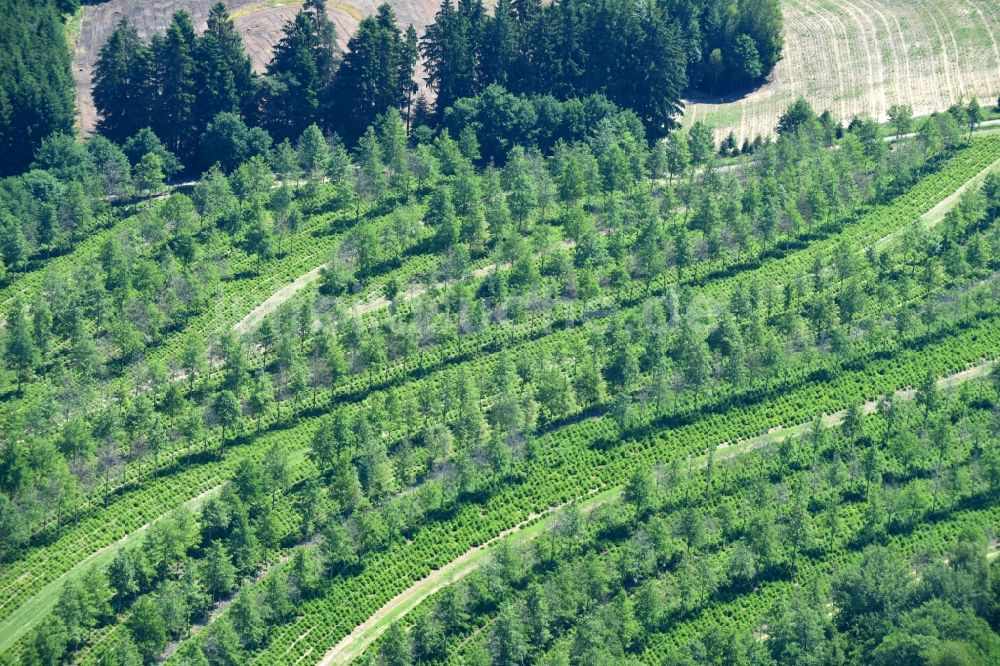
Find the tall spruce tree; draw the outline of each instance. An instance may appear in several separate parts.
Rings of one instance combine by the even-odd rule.
[[[244,48],[242,41],[224,4],[218,1],[210,10],[205,33],[198,39],[195,52],[197,97],[193,108],[195,132],[200,135],[217,114],[225,112],[241,114],[246,121],[251,121],[253,114],[254,77],[251,60]]]
[[[478,64],[477,56],[482,50],[487,14],[482,0],[457,0],[457,12],[464,20],[468,36],[468,40],[472,55],[472,64],[474,69]]]
[[[268,66],[268,73],[273,79],[268,101],[267,124],[276,139],[297,137],[309,125],[319,122],[321,100],[325,99],[337,66],[336,31],[326,12],[326,0],[307,0],[293,20],[285,25],[283,37],[275,47],[274,55]]]
[[[156,63],[156,76],[159,89],[154,106],[153,129],[167,148],[185,160],[191,156],[198,135],[192,125],[192,114],[195,98],[195,34],[189,12],[179,10],[173,16],[164,38],[155,42],[154,59]]]
[[[628,78],[632,88],[618,102],[634,109],[653,138],[662,136],[676,125],[676,119],[682,112],[680,100],[687,84],[686,73],[686,58],[680,46],[681,40],[679,31],[662,10],[654,4],[645,5],[645,14],[640,22],[641,29],[637,44],[638,60]]]
[[[414,76],[416,64],[420,56],[419,41],[416,31],[411,23],[407,28],[404,35],[402,63],[403,72],[409,72],[409,77],[402,77],[400,82],[405,88],[403,92],[404,100],[404,113],[407,131],[409,130],[415,104],[415,97],[420,89]]]
[[[337,130],[346,141],[354,142],[376,118],[390,109],[402,109],[413,87],[414,55],[397,26],[395,13],[387,2],[378,8],[376,16],[363,18],[356,33],[348,43],[348,49],[332,86],[333,112],[328,118],[328,127]]]
[[[451,0],[443,0],[434,22],[428,26],[421,44],[421,50],[424,56],[428,84],[436,92],[436,108],[439,114],[460,98],[474,95],[477,91],[477,77],[476,56],[473,40],[473,29],[468,18],[477,14],[467,7],[463,12],[454,6]]]
[[[480,60],[481,80],[484,86],[496,83],[507,87],[512,68],[518,57],[521,37],[521,30],[513,11],[511,0],[498,0],[493,16],[487,20],[485,28]]]
[[[578,96],[583,90],[583,78],[585,74],[588,60],[583,33],[583,16],[577,0],[563,0],[553,12],[557,18],[552,19],[556,22],[551,31],[555,34],[553,51],[558,64],[553,73],[559,80],[554,86],[556,95],[562,97]]]
[[[100,51],[99,57],[95,67],[93,98],[100,117],[97,127],[99,132],[116,143],[121,143],[150,125],[151,105],[153,97],[150,83],[153,77],[153,59],[151,50],[140,38],[136,29],[127,19],[122,19]]]
[[[70,69],[70,56],[59,14],[60,9],[50,0],[9,0],[3,4],[4,17],[0,24],[0,44],[4,45],[0,59],[0,177],[19,173],[27,168],[42,140],[54,132],[71,132],[73,125],[73,81]]]
[[[512,0],[512,6],[515,16],[520,24],[525,24],[531,23],[542,11],[542,4],[541,0]]]

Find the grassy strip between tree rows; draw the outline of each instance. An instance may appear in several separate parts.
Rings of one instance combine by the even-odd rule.
[[[865,218],[870,223],[862,225],[864,231],[884,230],[885,226],[900,225],[911,215],[910,210],[926,209],[933,204],[932,194],[942,194],[947,185],[953,187],[955,182],[960,182],[969,171],[973,172],[980,162],[989,160],[985,155],[994,146],[985,142],[977,142],[976,146],[960,154],[965,156],[965,160],[955,159],[959,166],[952,166],[951,162],[943,171],[933,175],[920,184],[934,180],[934,175],[940,175],[939,182],[921,189],[919,185],[909,194],[899,198],[889,207],[902,205],[904,201],[908,210],[889,216],[889,221],[877,214],[880,209]],[[172,478],[157,480],[156,484],[160,492],[154,494],[163,497],[177,497],[182,502],[185,496],[195,495],[216,485],[219,478],[224,478],[226,471],[232,469],[236,461],[228,459],[221,464],[208,466],[213,469],[195,468],[184,471]],[[145,504],[124,501],[133,508],[138,507],[140,511],[131,513],[130,527],[124,528],[120,533],[87,529],[81,530],[87,535],[90,542],[99,541],[103,538],[112,541],[159,515],[161,504],[152,502]],[[284,446],[290,444],[291,449],[302,448],[314,429],[314,424],[306,423],[292,431],[268,434],[261,438],[260,444],[266,444],[269,438],[281,439]],[[49,560],[45,569],[47,579],[51,580],[59,574],[58,567],[52,567],[53,560]],[[5,595],[5,606],[9,607],[25,596]],[[99,524],[106,529],[115,522],[104,513]],[[55,558],[56,562],[65,562],[65,566],[70,566],[80,560],[76,558]],[[772,271],[778,269],[782,262],[767,263],[761,271],[773,266]],[[19,582],[24,580],[25,571],[23,567],[18,574]],[[858,232],[858,237],[863,243],[867,237],[865,233]],[[806,265],[808,260],[804,259],[796,265]],[[164,485],[168,486],[166,495],[163,495]],[[910,197],[916,197],[916,203]],[[55,568],[55,576],[51,575]]]
[[[992,317],[922,349],[908,349],[891,358],[870,361],[862,370],[849,371],[828,381],[811,382],[772,400],[711,415],[697,421],[604,448],[598,444],[616,439],[615,426],[607,419],[586,421],[545,436],[538,458],[525,473],[525,482],[506,488],[480,506],[463,506],[449,522],[430,525],[420,531],[411,542],[367,557],[361,574],[330,587],[326,595],[303,605],[298,622],[276,628],[274,640],[266,650],[256,656],[254,663],[294,663],[306,654],[324,652],[405,587],[473,547],[551,507],[592,492],[622,484],[637,465],[678,458],[703,452],[708,444],[754,436],[774,426],[802,422],[819,413],[829,413],[921,381],[930,372],[941,375],[961,369],[995,353],[1000,339],[1000,327]]]

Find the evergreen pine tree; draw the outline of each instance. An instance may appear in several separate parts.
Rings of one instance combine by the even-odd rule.
[[[416,31],[411,23],[405,32],[400,67],[399,83],[404,101],[404,113],[407,133],[409,133],[414,102],[414,95],[418,93],[419,87],[414,77],[415,67],[420,55],[419,42]]]
[[[0,59],[0,177],[19,173],[28,167],[37,148],[45,138],[54,132],[72,132],[74,116],[73,81],[65,31],[60,19],[61,5],[68,0],[56,3],[51,0],[7,0],[3,5],[3,19],[0,23],[0,44],[4,45]]]
[[[353,144],[377,117],[390,109],[402,109],[412,86],[414,62],[396,22],[396,18],[391,5],[383,4],[378,8],[376,16],[362,19],[357,31],[348,44],[348,51],[336,76],[332,87],[333,111],[329,118],[334,127],[346,141]]]
[[[560,97],[570,97],[583,93],[583,80],[587,64],[587,52],[583,42],[583,17],[576,0],[563,0],[554,11],[558,16],[558,34],[553,52],[558,61],[555,73],[558,77],[558,84],[554,85],[556,95]]]
[[[7,330],[5,356],[9,368],[17,375],[17,390],[20,391],[23,382],[29,378],[38,360],[38,355],[32,334],[31,327],[25,315],[23,304],[19,301],[15,301],[7,318]]]
[[[253,109],[254,79],[250,57],[245,52],[242,41],[224,4],[218,1],[210,10],[205,33],[198,39],[195,50],[195,74],[197,94],[193,109],[195,133],[200,134],[216,115],[223,112],[240,113],[246,118],[251,118]]]
[[[542,10],[542,4],[541,0],[512,0],[512,8],[515,16],[519,23],[523,24],[527,24],[533,21]]]
[[[184,160],[190,158],[197,135],[191,123],[195,94],[195,35],[190,16],[186,11],[179,11],[174,14],[163,40],[155,42],[159,48],[153,53],[156,64],[156,76],[159,87],[158,95],[154,105],[153,128],[168,150],[180,156]]]
[[[507,86],[513,65],[517,59],[521,36],[519,25],[513,11],[511,0],[498,0],[493,16],[487,20],[484,30],[484,37],[480,57],[481,80],[484,87],[495,83],[503,86]]]
[[[476,14],[470,10],[460,12],[452,4],[451,0],[443,0],[434,22],[428,26],[421,44],[421,50],[424,56],[428,84],[436,93],[436,109],[439,115],[459,98],[471,96],[477,92],[476,77],[476,55],[472,38],[473,29],[468,16]]]
[[[278,140],[298,136],[304,128],[320,120],[320,102],[326,96],[336,68],[336,31],[326,13],[325,0],[307,0],[294,19],[285,25],[283,36],[275,47],[273,58],[268,66],[268,73],[273,79],[267,114],[271,132]]]
[[[633,87],[627,101],[619,99],[619,103],[633,108],[640,117],[652,137],[663,137],[669,129],[676,126],[676,119],[682,112],[680,99],[686,87],[686,58],[680,47],[680,34],[676,27],[656,5],[646,5],[647,14],[641,22],[642,30],[638,43],[639,61],[629,77]]]
[[[149,125],[152,96],[149,83],[152,79],[152,54],[148,46],[142,42],[135,28],[124,18],[117,26],[101,49],[95,68],[93,98],[100,117],[97,127],[100,133],[119,144]]]

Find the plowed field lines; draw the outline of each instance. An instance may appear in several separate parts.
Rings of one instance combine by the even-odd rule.
[[[961,98],[977,97],[983,105],[992,104],[1000,90],[1000,10],[993,0],[959,0],[948,4],[933,0],[784,0],[785,53],[766,84],[739,100],[695,99],[688,109],[685,124],[701,119],[711,125],[720,139],[732,130],[740,140],[772,132],[782,111],[799,96],[804,96],[818,112],[826,108],[845,124],[855,115],[866,115],[884,121],[891,104],[910,104],[917,116],[944,109]]]

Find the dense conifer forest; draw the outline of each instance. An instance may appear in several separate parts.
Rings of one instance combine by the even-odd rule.
[[[3,46],[3,53],[0,57],[0,156],[0,177],[18,174],[26,169],[41,141],[54,132],[72,132],[74,115],[69,52],[59,13],[74,9],[71,2],[48,0],[4,0],[4,19],[0,25],[0,42]]]
[[[219,112],[239,114],[247,126],[264,128],[275,142],[296,137],[312,123],[353,145],[379,114],[397,108],[409,125],[432,125],[459,99],[476,96],[496,84],[517,95],[564,100],[598,94],[639,115],[651,139],[662,135],[677,122],[683,92],[698,85],[714,90],[746,87],[758,81],[773,67],[781,52],[781,16],[776,0],[730,3],[669,2],[638,4],[573,0],[543,6],[539,0],[499,3],[491,15],[480,0],[444,0],[432,24],[420,39],[412,28],[401,30],[389,5],[382,5],[375,16],[364,18],[343,55],[336,51],[336,31],[326,14],[324,0],[309,0],[285,31],[263,76],[255,76],[222,4],[213,8],[205,34],[196,36],[187,13],[178,13],[166,31],[145,44],[130,24],[122,21],[101,51],[93,96],[101,115],[99,132],[120,143],[149,126],[173,153],[204,168],[214,162],[213,146],[200,151],[197,144]],[[422,55],[433,100],[420,94],[413,68]]]
[[[0,197],[0,664],[177,665],[305,664],[987,664],[1000,660],[1000,369],[1000,143],[975,98],[919,119],[898,105],[888,126],[866,117],[842,123],[802,98],[786,110],[772,135],[717,142],[703,122],[680,128],[681,96],[692,90],[737,90],[759,83],[781,55],[781,7],[771,0],[626,2],[445,2],[424,34],[398,24],[390,4],[363,19],[342,53],[323,0],[307,0],[286,25],[265,73],[255,74],[229,10],[218,2],[200,34],[185,11],[147,41],[126,21],[111,29],[94,77],[99,133],[84,140],[75,134],[64,24],[76,6],[11,0],[11,56],[0,64],[2,140],[18,142]]]

